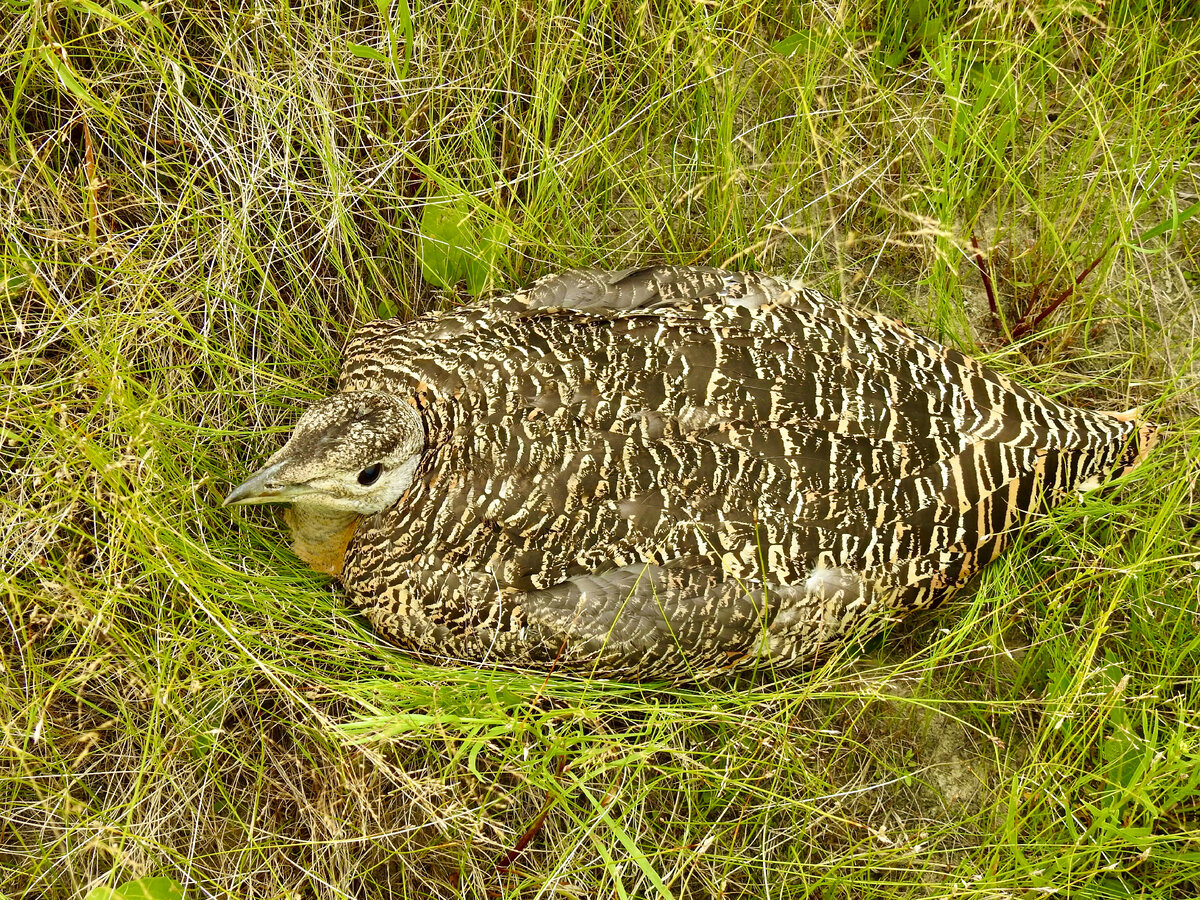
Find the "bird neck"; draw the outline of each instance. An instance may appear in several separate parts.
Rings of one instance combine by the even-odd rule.
[[[315,570],[340,578],[343,569],[345,552],[361,517],[358,513],[331,510],[323,507],[294,503],[285,509],[285,520],[292,530],[294,551],[301,560]]]

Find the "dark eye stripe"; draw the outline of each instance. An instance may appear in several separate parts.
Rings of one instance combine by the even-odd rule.
[[[357,477],[359,484],[365,486],[369,486],[375,483],[378,479],[382,471],[382,463],[375,463],[362,470]]]

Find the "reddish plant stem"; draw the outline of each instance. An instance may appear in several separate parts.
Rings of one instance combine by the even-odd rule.
[[[548,815],[556,802],[552,792],[548,790],[546,798],[537,816],[511,849],[497,862],[496,866],[498,873],[505,874],[511,866],[541,830]],[[560,778],[567,768],[567,761],[566,756],[559,756],[555,773],[555,779]]]
[[[974,252],[974,263],[981,277],[994,325],[997,331],[1002,330],[1001,322],[998,305],[990,272],[990,260],[985,259],[978,243],[976,236],[972,232],[971,241]]]
[[[1030,320],[1029,309],[1013,332],[1013,338],[1021,337],[1033,331],[1045,318],[1051,314],[1065,302],[1104,259],[1115,244],[1115,238],[1105,246],[1097,257],[1075,278],[1073,283],[1060,293]],[[1033,302],[1031,298],[1030,311],[1033,307]]]

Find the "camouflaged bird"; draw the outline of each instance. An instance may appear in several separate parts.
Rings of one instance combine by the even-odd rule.
[[[1127,414],[1089,412],[1060,405],[893,321],[844,309],[816,291],[760,274],[665,266],[618,272],[575,270],[544,279],[514,295],[404,322],[385,320],[364,326],[349,343],[337,393],[306,410],[287,443],[225,503],[288,503],[296,553],[313,567],[335,575],[380,634],[427,657],[588,672],[626,678],[686,678],[753,665],[788,667],[952,594],[1005,547],[1024,518],[1133,468],[1153,443],[1154,428]]]

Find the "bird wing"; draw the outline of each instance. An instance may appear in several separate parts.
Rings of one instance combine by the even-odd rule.
[[[752,654],[808,655],[862,620],[880,600],[884,614],[902,604],[895,585],[866,578],[853,568],[871,535],[861,509],[807,500],[790,486],[788,471],[736,448],[687,437],[648,439],[638,434],[596,433],[578,419],[531,410],[527,416],[499,416],[458,435],[400,505],[361,524],[345,577],[347,586],[381,631],[401,635],[407,645],[469,658],[512,656],[511,646],[539,655],[526,661],[577,669],[592,667],[644,677],[725,669]]]

